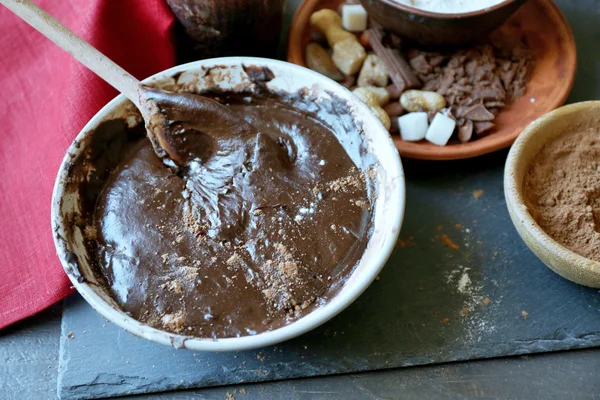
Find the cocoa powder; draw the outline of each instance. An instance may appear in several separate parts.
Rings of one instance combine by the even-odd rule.
[[[532,161],[524,178],[524,186],[523,191],[526,204],[530,213],[539,226],[554,239],[569,249],[583,256],[596,261],[600,260],[600,125],[587,124],[574,127],[545,145]]]

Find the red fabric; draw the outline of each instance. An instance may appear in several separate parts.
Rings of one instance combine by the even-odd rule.
[[[5,8],[0,5],[0,328],[32,315],[71,294],[70,283],[57,258],[52,238],[50,222],[51,195],[58,168],[68,146],[87,121],[105,104],[117,94],[115,90]],[[175,59],[172,37],[173,16],[164,0],[38,0],[40,6],[138,78],[143,78],[174,65]]]

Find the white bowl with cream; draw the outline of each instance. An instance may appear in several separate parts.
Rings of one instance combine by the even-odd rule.
[[[371,17],[388,31],[396,34],[403,39],[410,39],[420,44],[440,46],[447,45],[462,45],[480,41],[501,25],[524,4],[527,0],[472,0],[359,0]]]
[[[487,9],[498,5],[504,2],[506,0],[394,0],[401,4],[413,7],[420,10],[437,13],[446,14],[462,14]]]
[[[280,61],[246,57],[230,57],[199,61],[175,67],[148,78],[144,82],[167,88],[174,85],[200,92],[211,88],[225,90],[242,90],[252,83],[241,66],[255,65],[269,68],[276,77],[266,84],[269,90],[295,93],[301,90],[307,90],[316,97],[316,101],[329,101],[333,95],[348,106],[356,124],[362,127],[366,149],[375,158],[377,175],[374,179],[376,198],[373,205],[372,233],[364,253],[341,289],[322,306],[303,317],[280,328],[255,335],[230,338],[200,338],[177,334],[157,329],[133,319],[121,310],[102,284],[98,281],[89,260],[84,243],[84,234],[75,222],[80,211],[78,192],[67,185],[74,164],[83,157],[90,136],[102,121],[132,116],[132,104],[120,94],[96,114],[82,130],[68,150],[58,174],[54,190],[51,214],[53,231],[58,255],[67,274],[78,291],[94,309],[110,321],[137,336],[162,344],[198,351],[238,351],[267,346],[293,338],[319,326],[339,313],[356,299],[371,283],[384,265],[394,248],[403,218],[405,203],[405,185],[403,171],[397,151],[387,131],[374,114],[347,89],[317,73],[302,67]]]

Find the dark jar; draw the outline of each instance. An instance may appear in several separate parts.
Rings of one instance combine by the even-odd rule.
[[[206,58],[224,56],[250,56],[273,57],[277,50],[282,24],[284,0],[166,0],[168,4],[192,41],[193,54],[186,54],[186,58]],[[181,49],[186,53],[190,53],[188,49]]]

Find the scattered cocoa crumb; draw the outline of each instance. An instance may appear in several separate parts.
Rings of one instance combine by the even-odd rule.
[[[447,324],[449,323],[449,318],[444,318],[442,321],[442,323]]]
[[[455,223],[455,228],[459,230],[462,230],[463,226],[461,224],[457,223],[456,225]]]
[[[75,337],[74,333],[72,332],[70,332],[65,336],[69,339],[74,339]]]
[[[355,171],[350,171],[349,175],[345,177],[339,178],[329,183],[329,189],[335,192],[348,192],[357,189],[362,189],[365,179],[361,172],[357,171],[353,169]]]
[[[177,313],[173,314],[166,314],[161,318],[161,322],[164,328],[168,330],[173,332],[178,333],[182,332],[184,328],[185,319],[184,315],[182,311],[178,311]]]
[[[208,227],[209,226],[203,225],[199,222],[197,218],[195,218],[192,212],[189,208],[186,208],[183,213],[183,218],[182,218],[185,228],[196,237],[204,236],[207,231]]]
[[[439,236],[443,244],[453,250],[459,250],[460,248],[459,246],[454,243],[450,237],[446,234],[443,234]]]
[[[232,265],[237,263],[243,260],[241,258],[237,253],[235,253],[225,262],[229,265]]]
[[[96,227],[89,225],[87,225],[84,229],[84,236],[89,240],[96,240],[97,238],[97,231]]]
[[[256,283],[247,276],[246,278],[249,283],[265,287],[261,292],[265,298],[267,303],[276,310],[285,309],[294,317],[298,317],[301,313],[308,305],[304,305],[297,310],[294,306],[299,303],[295,300],[290,288],[297,288],[303,284],[299,276],[300,269],[298,263],[294,258],[292,252],[284,245],[280,243],[274,243],[274,247],[277,253],[277,258],[274,260],[268,260],[261,266],[262,278],[261,282]]]
[[[398,239],[396,245],[396,247],[401,248],[412,246],[416,245],[415,244],[413,236],[409,236],[408,238],[404,239]]]
[[[379,281],[380,280],[380,276],[376,276],[375,280]]]
[[[194,281],[197,279],[198,275],[198,270],[195,268],[190,267],[186,266],[182,266],[184,267],[180,267],[180,270],[185,277],[188,281]]]
[[[371,207],[368,201],[360,200],[355,200],[354,203],[355,205],[364,209],[371,210]]]
[[[476,199],[480,198],[484,193],[484,190],[480,189],[476,189],[478,190],[474,190],[472,193],[473,198]]]
[[[370,167],[366,169],[366,171],[368,175],[371,179],[375,179],[377,176],[377,172],[376,168],[372,167]]]
[[[279,271],[280,271],[282,275],[287,277],[292,278],[297,276],[298,272],[297,264],[294,262],[285,261],[287,262],[282,262],[279,266]]]
[[[181,281],[177,280],[172,280],[166,285],[167,290],[171,291],[177,294],[183,293],[182,292],[182,285]]]
[[[465,316],[469,314],[470,310],[466,307],[463,307],[461,311],[464,316],[465,314]]]
[[[487,297],[483,299],[482,303],[484,306],[488,306],[490,302],[490,301],[489,297]]]

